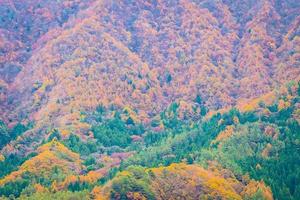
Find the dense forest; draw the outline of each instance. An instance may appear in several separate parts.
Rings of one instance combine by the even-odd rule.
[[[17,197],[32,199],[49,198],[60,198],[64,199],[73,198],[142,199],[170,199],[182,196],[189,199],[205,198],[238,199],[300,199],[300,189],[298,183],[300,179],[300,153],[299,142],[300,90],[299,83],[290,83],[290,87],[277,93],[273,104],[269,105],[260,100],[253,110],[244,111],[234,108],[208,116],[208,114],[181,118],[180,103],[174,102],[147,125],[134,120],[133,111],[126,108],[122,110],[115,107],[106,108],[100,105],[93,111],[83,113],[82,121],[91,125],[90,136],[84,140],[71,132],[68,136],[54,128],[37,150],[26,157],[22,157],[12,153],[9,157],[2,156],[1,167],[0,193],[6,198]],[[1,137],[12,135],[5,142],[16,137],[26,131],[27,127],[18,124],[10,130],[2,121],[1,130]],[[196,97],[195,105],[204,109],[199,102],[200,97]]]
[[[61,1],[45,0],[0,0],[0,200],[22,199],[26,200],[55,199],[143,200],[194,199],[300,200],[300,5],[298,0],[124,0],[65,0]]]

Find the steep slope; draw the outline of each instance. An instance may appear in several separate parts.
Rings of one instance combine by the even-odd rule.
[[[298,71],[300,63],[299,62],[300,54],[299,56],[300,37],[299,39],[300,25],[300,17],[298,16],[291,25],[287,33],[282,39],[282,44],[278,49],[277,54],[280,55],[276,58],[275,63],[276,68],[275,69],[276,77],[276,81],[282,84],[287,80],[299,80],[299,71]]]
[[[7,197],[11,194],[17,196],[40,198],[50,194],[54,198],[77,195],[87,198],[93,187],[95,195],[100,194],[113,198],[167,198],[169,188],[179,187],[170,180],[187,181],[186,188],[175,190],[182,196],[194,195],[214,198],[272,198],[272,194],[264,184],[249,180],[245,174],[256,180],[264,180],[272,189],[275,198],[299,199],[299,188],[296,184],[299,180],[299,147],[300,15],[300,3],[296,0],[138,0],[111,1],[107,0],[72,0],[62,1],[40,0],[0,0],[0,168],[4,169],[0,174],[0,194]],[[148,177],[146,182],[151,188],[145,187],[145,182],[130,170],[134,164],[146,167],[137,171]],[[129,182],[144,192],[124,191],[119,186]],[[215,167],[226,171],[225,175],[215,171]],[[198,164],[210,168],[213,162],[213,169],[203,169]],[[66,191],[82,191],[74,194]],[[185,162],[193,165],[175,164]],[[57,138],[46,145],[52,138]],[[118,170],[123,171],[116,176]]]
[[[17,0],[1,0],[0,3],[1,21],[0,26],[0,87],[1,85],[0,93],[2,97],[0,100],[0,109],[1,113],[5,111],[13,109],[16,106],[11,104],[11,98],[9,98],[8,86],[6,84],[12,83],[19,72],[25,67],[28,60],[31,56],[33,51],[36,47],[35,42],[46,33],[58,27],[60,27],[79,11],[83,9],[88,5],[90,1],[76,1],[71,0],[65,1],[54,1],[42,0],[34,1],[30,0],[25,2]]]
[[[165,1],[155,1],[151,2],[137,1],[112,2],[108,1],[96,1],[91,3],[85,2],[76,11],[76,17],[71,18],[60,27],[53,28],[31,43],[33,50],[23,69],[12,83],[1,82],[1,98],[5,107],[5,121],[29,119],[37,122],[36,128],[26,134],[40,142],[47,127],[72,129],[82,136],[88,132],[88,125],[80,122],[80,112],[92,109],[98,105],[123,107],[128,106],[135,110],[142,121],[147,122],[174,101],[183,101],[187,103],[186,109],[190,114],[196,97],[201,97],[201,103],[211,109],[218,109],[234,105],[242,99],[258,97],[291,80],[299,80],[299,56],[298,41],[299,17],[296,11],[300,8],[296,2],[291,6],[280,1],[241,1],[237,3],[229,1],[196,1],[182,0],[173,2]],[[38,130],[44,133],[37,137]],[[284,7],[284,12],[279,9],[280,5]]]

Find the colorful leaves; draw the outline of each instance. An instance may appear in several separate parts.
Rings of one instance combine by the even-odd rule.
[[[102,188],[95,189],[97,193],[107,197],[105,199],[109,198],[107,195],[111,194],[110,198],[116,199],[121,199],[122,197],[126,197],[130,199],[145,199],[143,198],[151,199],[151,192],[155,197],[155,199],[174,199],[180,197],[187,199],[212,198],[233,199],[243,199],[248,195],[254,195],[258,190],[262,191],[261,195],[267,199],[272,199],[272,194],[269,188],[265,186],[262,182],[259,183],[251,180],[249,186],[248,184],[244,185],[234,178],[224,178],[220,172],[206,170],[199,166],[195,165],[188,165],[181,163],[177,164],[172,164],[167,167],[152,168],[146,169],[136,167],[132,167],[120,173],[113,179],[111,183],[106,185]],[[241,188],[242,189],[236,190],[238,183]]]

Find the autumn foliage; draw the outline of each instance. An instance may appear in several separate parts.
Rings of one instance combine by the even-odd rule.
[[[112,182],[102,188],[95,188],[94,192],[98,194],[100,199],[120,199],[124,198],[131,199],[174,199],[178,198],[191,199],[197,199],[202,198],[207,199],[239,199],[252,198],[252,196],[261,191],[260,198],[272,200],[272,193],[269,188],[265,186],[263,182],[257,182],[252,180],[249,182],[244,181],[242,182],[237,180],[231,172],[225,171],[228,174],[222,174],[222,171],[210,171],[196,165],[187,165],[183,163],[173,164],[167,167],[151,168],[147,169],[139,168],[131,168],[118,174],[112,181]],[[138,184],[132,187],[130,184]]]

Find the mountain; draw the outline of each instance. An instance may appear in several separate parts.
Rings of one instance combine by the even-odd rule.
[[[125,1],[91,0],[39,1],[0,0],[0,147],[1,151],[0,196],[40,199],[45,198],[100,198],[99,194],[111,199],[171,199],[176,197],[159,196],[159,188],[178,187],[167,181],[177,177],[160,175],[159,170],[168,171],[175,167],[180,176],[178,180],[189,180],[194,183],[177,192],[189,199],[197,198],[246,199],[295,199],[299,198],[299,144],[300,19],[300,3],[296,0],[147,0]],[[207,184],[216,179],[222,182],[230,196]],[[210,178],[194,179],[197,173],[206,174]],[[152,179],[150,171],[158,173],[159,180]],[[133,182],[133,188],[123,186],[125,181]],[[120,187],[125,189],[121,191],[115,191],[114,182]],[[135,170],[143,175],[143,181],[135,174]],[[38,166],[44,170],[40,173],[34,169]],[[266,168],[272,168],[274,172],[267,172]],[[197,196],[188,196],[191,191]],[[134,169],[135,164],[143,166]]]

